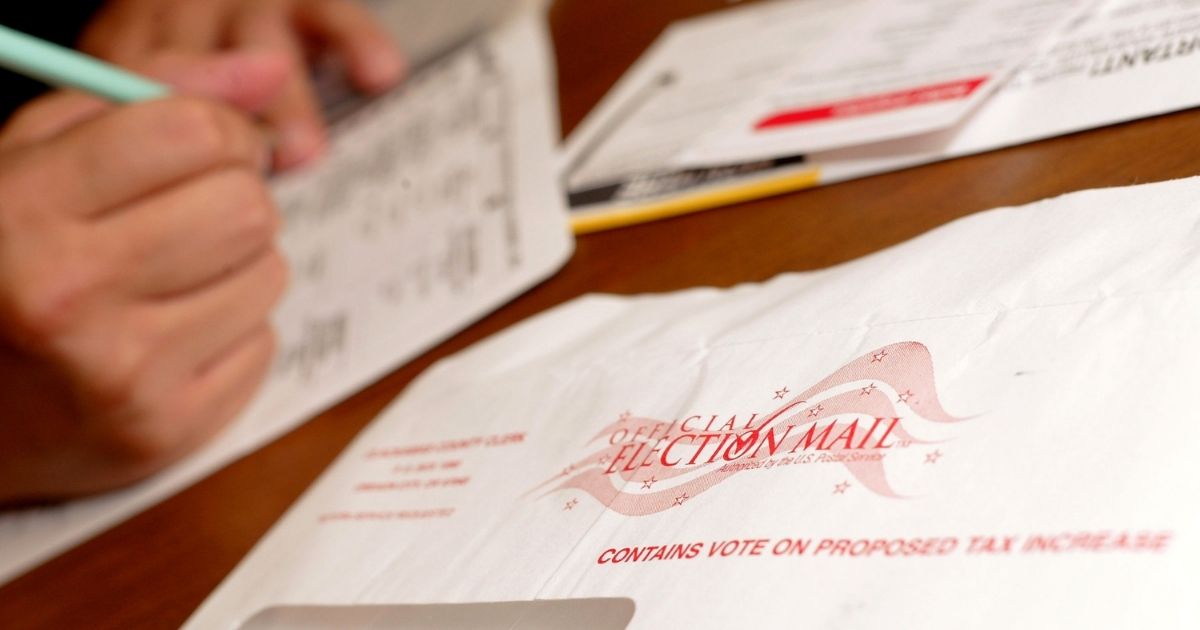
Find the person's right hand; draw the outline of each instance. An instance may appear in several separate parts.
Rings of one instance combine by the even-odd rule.
[[[116,108],[79,95],[56,94],[19,111],[0,134],[0,504],[59,498],[116,487],[143,478],[191,450],[233,417],[248,401],[269,368],[274,343],[268,315],[285,286],[285,263],[273,240],[280,223],[262,176],[271,152],[251,120],[231,108],[200,98],[176,97]]]
[[[312,161],[325,150],[327,139],[318,99],[308,71],[309,62],[328,52],[343,63],[354,85],[370,95],[395,86],[406,71],[404,59],[396,43],[375,19],[364,3],[357,0],[107,0],[86,29],[79,44],[84,51],[123,65],[134,66],[165,53],[206,54],[234,51],[260,51],[282,55],[290,63],[289,80],[275,100],[262,110],[262,120],[273,128],[278,138],[275,148],[275,165],[284,170]]]

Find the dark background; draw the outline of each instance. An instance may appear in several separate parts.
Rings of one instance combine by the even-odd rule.
[[[74,44],[88,19],[102,3],[98,0],[35,0],[29,2],[16,2],[10,0],[0,3],[0,24],[21,31],[58,43],[69,46]],[[5,119],[21,104],[45,91],[47,87],[39,82],[0,68],[0,120]],[[39,4],[46,8],[30,8],[30,4]]]

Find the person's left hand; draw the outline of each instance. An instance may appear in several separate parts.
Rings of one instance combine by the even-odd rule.
[[[277,130],[276,166],[285,169],[318,157],[325,147],[325,128],[307,69],[308,62],[315,53],[332,52],[345,64],[352,82],[360,89],[371,94],[389,88],[401,80],[406,68],[401,52],[388,34],[375,21],[367,9],[355,0],[109,0],[85,31],[80,43],[80,49],[123,65],[134,66],[147,57],[164,52],[203,53],[234,49],[262,49],[287,52],[293,66],[290,81],[280,98],[262,113],[263,120]]]

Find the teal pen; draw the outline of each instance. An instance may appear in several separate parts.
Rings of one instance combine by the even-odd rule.
[[[90,56],[40,39],[0,25],[0,66],[40,80],[53,86],[78,89],[100,96],[116,103],[128,103],[163,97],[170,93],[169,87]]]

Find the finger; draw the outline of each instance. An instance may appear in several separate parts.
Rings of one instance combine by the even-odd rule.
[[[147,10],[141,2],[117,0],[109,3],[91,20],[79,41],[79,49],[102,58],[119,63],[126,63],[137,60],[154,47],[155,33],[155,24],[158,17],[158,10]]]
[[[272,249],[220,280],[199,290],[152,306],[155,310],[154,330],[162,331],[160,345],[169,356],[165,363],[185,371],[180,377],[211,364],[233,343],[268,322],[271,310],[281,297],[286,285],[286,266],[281,255]]]
[[[308,74],[302,48],[292,29],[287,14],[267,9],[271,6],[255,4],[238,15],[231,27],[233,40],[238,47],[246,49],[263,49],[287,53],[291,63],[289,80],[275,103],[262,113],[262,118],[277,131],[275,165],[282,169],[293,167],[313,160],[323,152],[326,145],[324,124]]]
[[[194,52],[207,52],[217,49],[221,43],[221,35],[225,13],[220,0],[200,0],[180,1],[176,0],[162,16],[156,41],[157,46],[166,49]]]
[[[285,52],[261,50],[256,51],[238,51],[214,54],[202,54],[164,51],[137,65],[139,71],[164,81],[177,89],[179,93],[213,98],[250,113],[259,113],[281,98],[292,71],[290,58]]]
[[[122,107],[71,128],[29,151],[25,185],[38,192],[30,198],[42,206],[33,210],[58,213],[69,212],[79,216],[93,216],[133,201],[187,178],[212,170],[229,167],[260,168],[267,149],[261,134],[248,119],[228,108],[194,98],[168,98]]]
[[[370,11],[357,2],[349,0],[312,0],[307,2],[301,2],[297,9],[296,18],[300,26],[317,41],[332,48],[344,62],[356,86],[367,92],[378,92],[394,86],[402,79],[407,69],[403,55],[394,40],[378,23]]]
[[[135,206],[107,216],[96,224],[96,240],[116,250],[112,257],[122,291],[136,297],[153,298],[183,293],[209,283],[256,258],[271,247],[280,226],[280,219],[265,183],[257,174],[245,169],[225,169],[192,179],[139,202]]]
[[[250,402],[269,372],[276,345],[275,335],[269,326],[263,325],[253,330],[221,353],[217,359],[184,384],[181,394],[184,406],[196,421],[185,442],[185,447],[193,447],[204,442],[226,425]]]
[[[198,447],[230,422],[249,401],[268,372],[274,349],[274,336],[266,324],[255,328],[227,348],[211,365],[200,371],[189,372],[185,377],[172,380],[163,377],[169,371],[161,360],[149,378],[142,382],[136,401],[125,414],[117,414],[118,422],[109,422],[99,427],[96,442],[101,448],[101,458],[110,462],[104,467],[119,473],[119,478],[107,483],[112,486],[146,477]]]
[[[57,91],[37,99],[24,106],[11,116],[0,134],[0,150],[11,149],[41,141],[54,136],[67,129],[108,109],[109,105],[102,99],[74,91]]]

